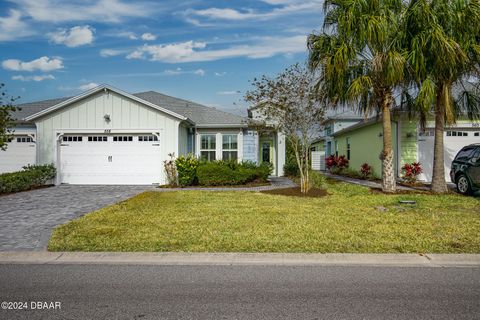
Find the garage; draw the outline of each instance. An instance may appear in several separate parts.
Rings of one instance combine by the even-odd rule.
[[[6,151],[0,151],[0,173],[11,172],[22,170],[22,167],[30,164],[32,165],[36,163],[36,144],[31,136],[27,135],[16,135],[9,139],[8,146]]]
[[[95,184],[124,185],[129,184],[144,185],[161,183],[163,172],[160,143],[157,135],[149,134],[117,134],[113,135],[99,134],[70,134],[61,136],[59,144],[60,183],[71,184]]]
[[[444,149],[445,171],[445,178],[447,182],[450,182],[450,177],[449,175],[451,164],[459,150],[465,146],[475,143],[480,143],[480,128],[453,128],[447,129],[444,133]],[[418,157],[419,161],[422,165],[424,172],[420,175],[419,179],[423,181],[432,181],[433,164],[434,142],[434,129],[428,129],[424,132],[419,134],[418,141]]]

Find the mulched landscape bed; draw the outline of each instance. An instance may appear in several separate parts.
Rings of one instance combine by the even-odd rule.
[[[215,186],[203,186],[197,185],[184,187],[176,186],[164,185],[160,185],[159,188],[172,189],[170,188],[178,189],[182,189],[186,190],[191,189],[212,188],[249,188],[258,187],[269,186],[272,184],[269,182],[252,182],[247,184],[239,185],[227,185],[223,186],[219,185]]]
[[[323,197],[328,195],[327,191],[323,189],[316,188],[312,188],[307,192],[309,193],[305,194],[301,193],[301,191],[300,187],[292,187],[290,188],[286,188],[269,190],[261,191],[261,193],[276,195],[290,196],[299,197]]]

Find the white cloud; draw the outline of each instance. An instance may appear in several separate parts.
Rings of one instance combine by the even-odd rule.
[[[127,38],[131,40],[136,40],[138,39],[137,35],[133,32],[129,31],[111,31],[103,34],[107,36],[108,36],[124,38]]]
[[[146,54],[151,56],[150,59],[156,61],[173,62],[177,62],[186,59],[191,56],[195,53],[194,49],[198,49],[205,48],[206,44],[205,42],[201,42],[187,41],[189,42],[177,43],[173,44],[151,45],[145,45],[138,48],[127,56],[128,59],[140,59],[144,58]]]
[[[202,69],[198,69],[193,72],[195,75],[203,76],[205,75],[205,71]]]
[[[2,67],[7,70],[18,71],[33,71],[38,70],[46,72],[60,69],[64,68],[62,58],[51,58],[44,56],[37,59],[33,60],[29,62],[24,62],[17,59],[10,59],[2,61]]]
[[[79,90],[86,91],[94,88],[99,86],[99,84],[92,82],[88,83],[87,83],[79,86],[78,88]]]
[[[49,74],[46,75],[42,75],[28,76],[18,75],[12,76],[12,80],[27,81],[34,81],[38,82],[46,80],[52,80],[56,78],[53,75]]]
[[[136,50],[132,52],[125,57],[128,59],[144,59],[144,56],[143,51],[139,50]]]
[[[93,42],[94,38],[93,36],[94,30],[91,26],[85,25],[87,26],[76,26],[69,29],[70,30],[64,29],[60,29],[55,32],[49,34],[50,41],[51,41],[57,44],[63,44],[69,47],[76,47],[89,44]]]
[[[219,49],[212,49],[204,50],[207,46],[205,42],[198,42],[190,41],[181,43],[154,45],[145,45],[138,48],[127,56],[128,59],[143,59],[147,58],[152,61],[158,61],[166,63],[173,63],[196,62],[211,61],[230,58],[245,57],[254,59],[271,57],[275,55],[282,54],[286,55],[291,54],[306,52],[306,36],[302,35],[288,37],[269,37],[257,38],[253,43],[242,45],[236,45]]]
[[[214,75],[218,77],[222,77],[226,75],[228,73],[224,72],[215,72]]]
[[[156,40],[156,36],[150,33],[144,33],[141,35],[141,39],[145,41],[152,41]]]
[[[17,4],[20,10],[33,19],[37,21],[58,23],[59,22],[88,21],[96,21],[118,23],[122,21],[126,18],[145,17],[154,14],[160,6],[153,6],[147,2],[141,1],[135,1],[129,2],[121,0],[101,0],[97,1],[91,0],[73,0],[69,1],[53,0],[9,0]]]
[[[22,16],[21,12],[17,10],[12,9],[8,11],[8,16],[0,17],[0,41],[8,41],[15,40],[19,38],[33,34],[28,25],[28,24],[22,21]]]
[[[163,73],[163,75],[173,76],[176,75],[188,74],[192,74],[200,76],[204,76],[206,72],[202,69],[192,70],[184,70],[181,68],[177,68],[175,69],[165,70]]]
[[[126,50],[118,49],[104,49],[100,50],[100,56],[103,57],[108,57],[117,56],[123,54],[127,52]]]
[[[324,1],[322,0],[264,0],[264,2],[270,5],[279,6],[267,11],[261,11],[250,9],[239,10],[230,8],[215,8],[215,7],[197,10],[189,9],[184,12],[184,16],[186,21],[200,26],[204,23],[198,19],[216,20],[239,21],[253,19],[261,20],[270,19],[301,12],[306,12],[316,10],[320,12]]]
[[[220,91],[216,93],[219,95],[237,95],[241,94],[241,91],[235,90],[237,91]]]

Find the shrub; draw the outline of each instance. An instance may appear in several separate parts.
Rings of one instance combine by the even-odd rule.
[[[333,173],[334,172],[340,172],[347,168],[349,163],[348,159],[343,155],[339,156],[331,155],[330,156],[326,158],[326,166],[329,171]]]
[[[263,163],[259,166],[257,166],[251,162],[235,163],[231,161],[216,161],[212,162],[205,162],[198,165],[197,172],[198,183],[203,186],[214,186],[237,185],[244,184],[255,181],[266,181],[272,170],[272,165],[268,163]]]
[[[178,184],[182,187],[194,185],[197,183],[197,169],[199,165],[198,159],[192,154],[188,154],[187,156],[181,156],[175,159],[175,165],[178,176]]]
[[[35,165],[23,167],[22,171],[7,173],[0,174],[0,193],[6,193],[24,191],[34,188],[42,186],[46,184],[56,176],[56,170],[52,163],[48,165]]]
[[[247,174],[247,169],[241,170],[241,172],[236,172],[230,167],[224,163],[216,162],[209,162],[205,163],[202,163],[197,169],[198,184],[205,186],[213,186],[230,185],[241,184]]]
[[[322,174],[319,173],[315,171],[310,171],[310,174],[309,172],[311,186],[317,188],[324,189],[326,185],[326,177]]]
[[[298,166],[296,162],[291,162],[289,161],[284,164],[284,172],[285,176],[296,177],[297,177],[300,175]]]
[[[421,165],[419,162],[414,162],[410,164],[405,164],[402,168],[402,177],[406,182],[410,184],[414,184],[417,180],[419,174],[420,175],[423,171]]]
[[[167,184],[171,186],[177,186],[178,182],[177,178],[178,178],[177,172],[175,164],[174,155],[175,154],[171,153],[167,155],[171,158],[169,160],[165,160],[164,163],[164,168],[166,175],[167,180]]]
[[[360,170],[360,174],[363,179],[367,179],[371,177],[373,174],[373,169],[368,163],[364,163],[363,165],[362,163]]]
[[[296,159],[293,146],[292,145],[287,138],[286,145],[286,157],[284,167],[284,175],[287,176],[294,177],[298,177],[300,176],[300,172]]]
[[[267,181],[268,177],[272,174],[273,170],[273,164],[272,164],[268,162],[262,162],[258,168],[256,168],[256,169],[258,173],[258,177],[257,178],[263,181]]]

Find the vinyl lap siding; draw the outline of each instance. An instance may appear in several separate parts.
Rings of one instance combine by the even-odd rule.
[[[383,132],[382,123],[378,123],[371,125],[354,130],[335,137],[335,140],[338,144],[338,154],[347,156],[347,138],[350,138],[350,155],[349,168],[353,170],[359,171],[362,164],[367,163],[372,166],[375,175],[379,177],[381,176],[382,168],[382,164],[379,156],[383,148],[383,137],[378,135]],[[393,150],[396,151],[396,123],[392,123],[392,142]],[[334,153],[335,148],[335,143],[332,143],[332,149]]]
[[[401,122],[401,136],[400,140],[401,144],[401,157],[400,159],[402,167],[406,163],[411,163],[417,161],[418,157],[417,150],[417,129],[418,121],[413,121],[406,120]]]

